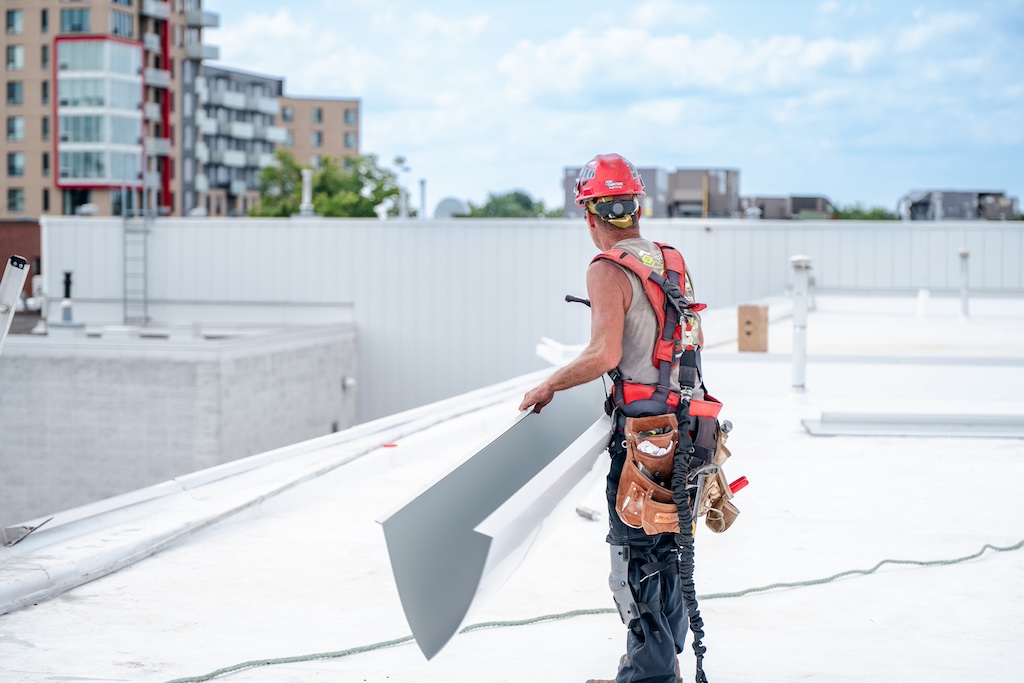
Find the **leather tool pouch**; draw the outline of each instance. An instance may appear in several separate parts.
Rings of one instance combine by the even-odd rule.
[[[719,533],[723,532],[729,528],[739,514],[739,510],[730,502],[733,495],[723,471],[722,467],[731,454],[725,443],[728,435],[716,426],[717,441],[712,462],[715,467],[714,471],[705,478],[701,499],[697,507],[697,517],[704,515],[706,526],[714,532]]]
[[[617,491],[616,510],[623,523],[634,528],[642,528],[649,535],[678,531],[678,514],[672,497],[671,480],[675,452],[678,441],[678,427],[675,414],[627,418],[625,428],[627,452]]]

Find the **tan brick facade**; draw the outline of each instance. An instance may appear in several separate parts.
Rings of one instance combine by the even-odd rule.
[[[281,97],[280,101],[281,107],[280,126],[289,131],[289,143],[285,143],[300,165],[317,167],[319,159],[328,156],[339,160],[359,154],[360,99],[326,99]]]

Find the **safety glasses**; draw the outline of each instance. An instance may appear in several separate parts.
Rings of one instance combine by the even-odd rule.
[[[604,200],[592,201],[587,205],[591,212],[606,220],[621,218],[635,214],[639,209],[639,202],[635,199],[624,200],[622,199],[606,199]]]

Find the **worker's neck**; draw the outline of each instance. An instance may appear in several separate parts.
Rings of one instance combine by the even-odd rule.
[[[638,230],[633,229],[631,230],[617,230],[614,232],[606,232],[601,235],[602,239],[601,248],[606,251],[613,248],[620,242],[627,239],[640,238],[640,234]]]

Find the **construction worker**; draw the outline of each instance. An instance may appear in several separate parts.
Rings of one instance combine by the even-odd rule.
[[[633,165],[618,154],[598,155],[582,168],[575,189],[576,202],[583,208],[592,240],[602,254],[589,265],[586,282],[591,308],[591,340],[579,356],[525,395],[519,409],[540,412],[557,393],[611,373],[615,385],[609,403],[615,426],[609,448],[612,460],[606,486],[610,527],[607,539],[612,551],[611,588],[621,616],[628,627],[626,654],[621,658],[616,680],[622,683],[675,683],[679,679],[677,654],[682,651],[688,623],[677,570],[678,552],[675,533],[666,530],[656,534],[623,522],[616,505],[620,478],[626,458],[625,421],[631,415],[664,415],[674,421],[680,401],[680,334],[667,362],[660,366],[656,358],[662,323],[658,313],[666,298],[654,301],[638,273],[652,272],[666,276],[666,257],[672,248],[643,239],[639,232],[640,198],[645,195],[643,181]],[[672,261],[680,271],[675,277],[688,303],[694,301],[681,257],[675,252]],[[678,323],[695,333],[690,348],[700,347],[699,320],[693,314],[689,320]],[[621,265],[625,254],[635,257],[633,269]],[[690,382],[698,398],[702,397],[700,379]]]

